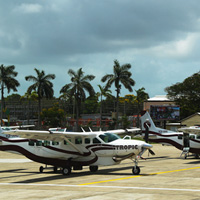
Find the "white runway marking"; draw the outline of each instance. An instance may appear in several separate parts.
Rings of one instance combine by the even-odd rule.
[[[159,188],[143,187],[132,187],[116,186],[103,186],[87,185],[72,185],[56,184],[35,184],[19,183],[0,183],[0,185],[4,185],[19,186],[44,186],[61,187],[74,187],[85,188],[83,187],[92,188],[103,188],[120,189],[127,189],[144,190],[158,190],[167,191],[171,191],[194,192],[200,192],[200,189],[187,189],[181,188],[183,189],[175,188]]]
[[[0,159],[0,163],[20,163],[33,162],[31,160],[27,159]]]

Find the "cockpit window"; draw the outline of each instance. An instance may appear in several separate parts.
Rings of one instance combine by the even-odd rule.
[[[118,139],[119,139],[121,138],[117,135],[112,133],[103,133],[105,134],[101,134],[99,137],[106,143],[108,143]]]

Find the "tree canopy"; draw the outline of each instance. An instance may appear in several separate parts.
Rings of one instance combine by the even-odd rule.
[[[184,118],[195,113],[195,112],[199,112],[200,108],[200,72],[198,72],[187,78],[182,82],[179,82],[171,86],[165,88],[165,90],[167,93],[168,97],[175,101],[177,105],[179,105],[181,108],[181,118]]]

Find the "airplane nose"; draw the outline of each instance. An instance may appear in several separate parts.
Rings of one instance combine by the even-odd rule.
[[[147,149],[149,149],[153,147],[151,144],[145,143],[144,143],[143,147]]]

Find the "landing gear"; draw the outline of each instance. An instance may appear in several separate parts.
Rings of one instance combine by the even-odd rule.
[[[45,167],[41,166],[40,165],[39,172],[42,173],[43,173],[44,169],[48,169],[47,164]],[[56,174],[57,170],[57,167],[55,166],[54,165],[53,170]]]
[[[62,174],[65,175],[70,175],[71,173],[71,168],[69,165],[68,167],[62,168]],[[48,169],[47,164],[45,167],[41,166],[40,165],[39,172],[42,173],[43,173],[44,169]],[[58,168],[57,166],[53,166],[53,171],[55,174],[56,172],[57,174]]]
[[[62,171],[63,175],[70,175],[71,173],[71,167],[65,167],[67,168],[63,168]]]
[[[56,174],[58,169],[56,166],[55,167],[54,165],[53,170]]]
[[[89,166],[90,172],[97,172],[98,170],[98,166]]]
[[[132,169],[132,173],[135,175],[139,175],[140,173],[140,168],[138,166],[138,158],[134,158],[136,159],[134,161],[135,165]]]
[[[44,169],[44,167],[42,166],[40,166],[39,171],[41,173],[43,173]]]
[[[140,173],[140,168],[138,166],[134,166],[132,169],[132,173],[135,175],[139,175]]]

